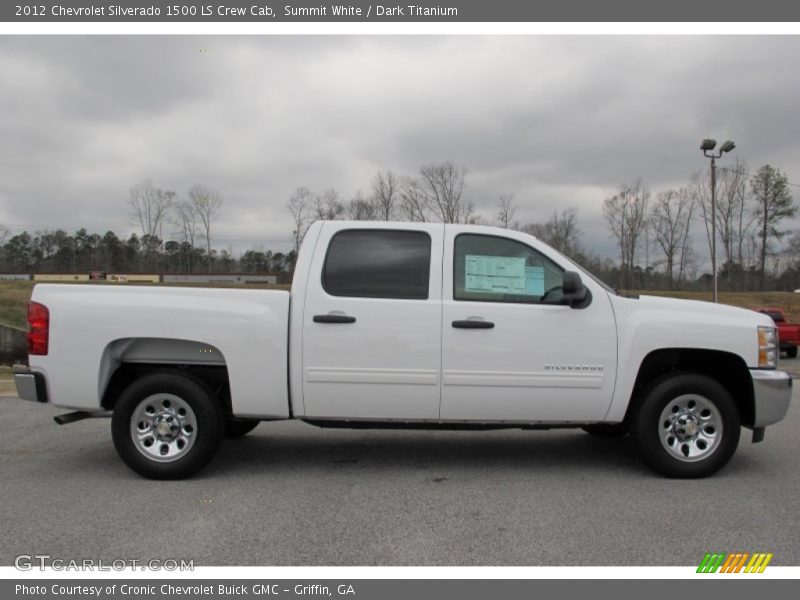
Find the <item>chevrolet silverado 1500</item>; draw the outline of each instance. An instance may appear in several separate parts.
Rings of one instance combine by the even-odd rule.
[[[726,465],[737,447],[742,425],[753,431],[753,442],[762,440],[765,427],[783,419],[790,403],[792,379],[778,369],[776,326],[766,314],[711,303],[651,297],[621,297],[563,255],[528,234],[482,226],[331,221],[314,223],[304,238],[290,291],[99,285],[36,285],[29,308],[29,365],[15,368],[19,397],[77,410],[55,419],[62,423],[110,413],[113,442],[123,461],[136,472],[151,478],[189,477],[212,459],[224,436],[243,436],[261,421],[299,419],[318,426],[347,427],[473,429],[510,428],[540,429],[576,427],[598,436],[632,435],[642,457],[658,472],[672,477],[702,477]]]

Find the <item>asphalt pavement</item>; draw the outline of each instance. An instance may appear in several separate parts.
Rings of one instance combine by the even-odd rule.
[[[602,440],[574,430],[535,431],[447,432],[322,430],[300,422],[263,423],[244,439],[227,441],[213,464],[189,481],[173,482],[146,481],[127,469],[114,453],[108,419],[93,419],[59,427],[51,419],[64,410],[0,397],[0,565],[11,565],[18,554],[45,554],[64,559],[193,559],[196,565],[695,565],[707,551],[773,552],[773,565],[800,565],[800,411],[797,386],[787,420],[767,429],[765,442],[753,445],[746,429],[732,463],[712,478],[692,481],[668,480],[653,474],[637,457],[629,439]],[[796,361],[783,362],[794,371]]]

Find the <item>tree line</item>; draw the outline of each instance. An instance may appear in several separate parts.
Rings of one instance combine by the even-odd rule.
[[[190,187],[184,198],[145,179],[130,187],[126,204],[137,232],[127,236],[78,230],[71,233],[61,229],[12,235],[0,226],[0,272],[71,272],[274,273],[289,281],[300,244],[313,221],[338,219],[489,224],[533,234],[588,269],[611,286],[623,289],[710,289],[711,275],[703,268],[710,253],[712,231],[716,231],[720,290],[800,289],[800,233],[791,231],[786,224],[798,211],[784,172],[767,164],[751,173],[741,158],[731,166],[717,168],[716,209],[712,223],[710,178],[707,170],[694,173],[683,187],[651,191],[641,178],[619,185],[615,193],[602,201],[602,215],[618,250],[616,259],[602,256],[584,244],[577,206],[567,206],[538,221],[524,223],[515,218],[520,207],[512,192],[499,193],[493,216],[478,214],[467,192],[468,170],[449,161],[424,165],[415,174],[403,175],[387,170],[377,171],[364,191],[359,190],[347,201],[332,187],[317,193],[302,185],[292,190],[286,205],[292,220],[292,249],[286,253],[253,248],[235,257],[229,250],[213,248],[213,235],[224,202],[221,192],[201,184]],[[698,226],[707,241],[708,254],[697,252],[692,234]]]
[[[71,233],[63,229],[31,233],[24,231],[13,236],[6,228],[0,227],[0,271],[15,273],[63,273],[99,271],[110,273],[230,273],[235,272],[288,274],[294,261],[294,254],[251,249],[236,258],[229,250],[213,248],[213,233],[223,205],[223,197],[219,191],[201,184],[193,185],[182,199],[176,192],[156,186],[150,179],[144,179],[131,187],[126,202],[131,222],[139,231],[123,237],[110,230],[104,233],[90,232],[83,228]]]
[[[721,289],[732,291],[777,289],[793,289],[800,284],[800,234],[789,229],[787,221],[796,215],[797,209],[786,174],[771,165],[765,165],[750,174],[743,159],[738,159],[733,166],[718,168],[714,211],[709,172],[703,171],[693,174],[684,188],[660,190],[654,196],[641,180],[620,185],[616,194],[603,202],[603,215],[619,249],[618,285],[624,288],[648,287],[659,281],[658,286],[676,290],[687,285],[707,284],[711,274],[703,273],[700,282],[694,281],[700,260],[692,244],[691,229],[698,221],[706,238],[709,258],[712,252],[713,235],[717,237],[717,266]],[[649,283],[641,281],[642,275],[656,278]]]
[[[622,289],[709,289],[712,277],[708,272],[699,273],[705,262],[695,248],[692,233],[698,225],[704,229],[710,257],[713,231],[718,238],[717,261],[721,290],[794,289],[800,286],[800,233],[786,229],[786,222],[798,213],[785,172],[766,164],[751,174],[741,158],[731,167],[717,167],[716,206],[712,220],[710,175],[707,169],[691,175],[685,186],[652,192],[641,178],[618,186],[616,193],[602,201],[602,214],[619,253],[616,262],[584,246],[578,207],[567,206],[541,221],[523,223],[516,219],[518,205],[512,193],[501,193],[496,200],[496,213],[489,218],[475,212],[474,204],[465,193],[468,170],[449,161],[422,166],[416,175],[399,175],[391,171],[378,171],[371,180],[366,193],[359,191],[346,202],[333,187],[317,194],[305,186],[296,187],[286,203],[292,219],[295,253],[310,225],[317,220],[342,219],[489,224],[533,234],[594,273],[610,285]]]

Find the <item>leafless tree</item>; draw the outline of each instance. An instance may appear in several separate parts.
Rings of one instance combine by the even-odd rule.
[[[299,253],[299,249],[305,235],[311,223],[311,209],[312,193],[306,186],[300,186],[295,189],[287,202],[287,208],[291,213],[293,221],[293,234],[295,256]]]
[[[396,175],[391,171],[380,172],[379,170],[372,181],[371,187],[372,195],[372,202],[376,209],[377,214],[376,217],[382,220],[387,221],[391,220],[395,213],[397,204],[400,196],[400,181]]]
[[[689,197],[689,210],[685,212],[685,217],[683,229],[683,236],[680,245],[680,249],[677,282],[676,286],[679,290],[685,276],[689,273],[695,274],[697,266],[697,259],[692,242],[691,231],[691,225],[697,204],[695,195],[689,189],[685,190]]]
[[[751,201],[747,188],[747,165],[743,159],[737,158],[732,168],[719,168],[718,184],[722,200],[724,214],[731,213],[731,232],[729,236],[735,249],[734,259],[738,265],[739,269],[743,272],[747,269],[744,258],[744,244],[750,230],[756,221],[748,207]],[[739,287],[744,290],[744,278],[740,276]]]
[[[156,239],[160,244],[163,238],[162,228],[176,193],[156,187],[150,179],[145,179],[130,188],[128,204],[130,205],[133,222],[141,227],[142,239],[147,245],[145,250],[148,262],[152,265],[156,248]]]
[[[371,221],[378,220],[384,220],[381,206],[376,202],[365,197],[363,193],[359,190],[356,194],[350,201],[347,208],[348,218],[355,220]]]
[[[517,208],[514,203],[513,194],[502,194],[499,198],[497,204],[498,209],[497,216],[497,225],[506,229],[512,228],[513,218],[516,212]]]
[[[698,259],[693,246],[687,229],[687,234],[684,240],[680,254],[679,260],[677,280],[676,285],[676,289],[681,289],[682,281],[695,279],[697,275],[698,263]]]
[[[748,207],[749,201],[747,190],[747,164],[741,159],[737,159],[732,168],[718,167],[717,172],[715,219],[714,227],[717,237],[721,241],[729,288],[734,285],[734,273],[739,271],[738,283],[741,289],[744,284],[742,276],[746,269],[744,247],[754,220],[751,212]],[[696,199],[705,229],[709,249],[711,253],[712,242],[710,173],[706,170],[691,176],[691,190]]]
[[[640,179],[631,183],[619,185],[617,194],[605,200],[603,204],[603,214],[619,247],[621,261],[622,287],[630,290],[632,270],[635,264],[637,250],[640,244],[647,218],[650,193],[645,187]]]
[[[173,222],[177,229],[183,243],[187,244],[189,248],[187,260],[187,272],[191,273],[193,269],[192,264],[198,225],[198,216],[193,202],[184,200],[174,203],[174,213]]]
[[[563,253],[569,256],[574,256],[581,252],[580,241],[581,233],[577,222],[578,210],[576,207],[568,207],[559,212],[554,212],[549,222],[550,236],[554,247]]]
[[[174,197],[174,193],[155,187],[150,179],[145,179],[130,188],[128,203],[132,211],[132,217],[135,224],[139,225],[143,236],[157,237]]]
[[[693,198],[687,188],[682,188],[678,190],[667,190],[658,193],[651,211],[650,219],[656,244],[660,247],[665,259],[665,269],[671,288],[675,286],[674,270],[676,264],[680,259],[680,254],[687,240],[691,214],[694,208]]]
[[[219,215],[223,202],[221,194],[216,190],[203,185],[198,184],[193,186],[189,191],[189,197],[203,230],[203,236],[206,241],[207,258],[208,272],[211,273],[212,257],[212,250],[211,248],[212,236],[211,232],[212,226]]]
[[[401,181],[400,194],[400,204],[399,209],[400,215],[403,220],[415,222],[425,222],[429,220],[430,212],[427,204],[427,200],[419,180],[413,177],[406,177]]]
[[[446,223],[467,223],[472,215],[475,207],[464,198],[463,194],[467,170],[463,167],[457,167],[452,162],[448,161],[443,163],[425,165],[420,169],[419,184],[425,203],[437,220]]]
[[[581,233],[577,221],[578,211],[577,207],[568,207],[560,211],[555,211],[545,223],[532,223],[524,226],[520,229],[535,236],[564,254],[573,258],[582,252],[580,241]]]
[[[329,188],[320,195],[315,196],[312,216],[314,220],[334,220],[341,219],[346,209],[339,199],[338,193],[334,188]]]

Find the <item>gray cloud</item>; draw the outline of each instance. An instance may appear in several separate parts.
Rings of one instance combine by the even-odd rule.
[[[752,167],[769,162],[787,171],[792,181],[800,181],[800,141],[795,134],[800,81],[796,76],[800,43],[798,37],[654,36],[384,36],[118,36],[0,37],[0,221],[15,229],[76,228],[132,230],[125,203],[129,186],[145,177],[184,196],[191,184],[201,182],[221,190],[225,198],[217,244],[238,249],[259,243],[269,248],[288,248],[291,227],[284,203],[293,188],[302,184],[318,190],[334,186],[346,200],[367,185],[378,168],[411,174],[426,162],[452,160],[469,168],[468,193],[479,211],[491,219],[500,193],[515,193],[521,221],[542,220],[561,206],[578,205],[587,245],[606,255],[614,250],[600,215],[601,202],[622,182],[641,176],[652,190],[685,184],[690,174],[705,165],[697,146],[701,137],[733,138]]]

